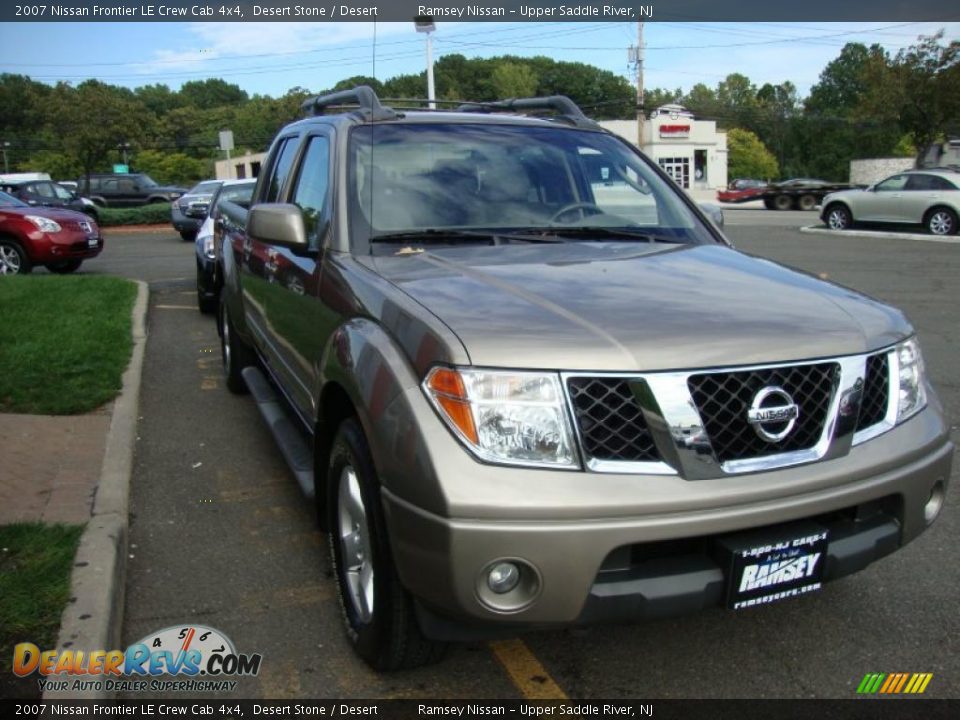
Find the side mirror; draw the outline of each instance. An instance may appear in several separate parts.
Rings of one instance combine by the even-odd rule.
[[[302,213],[299,207],[292,204],[266,203],[254,206],[248,213],[246,231],[248,236],[253,239],[290,248],[295,251],[305,251],[309,248]]]

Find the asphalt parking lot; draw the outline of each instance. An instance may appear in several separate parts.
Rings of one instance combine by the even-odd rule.
[[[241,651],[265,656],[260,676],[239,681],[234,697],[427,698],[686,698],[851,697],[867,672],[932,672],[926,696],[960,698],[960,618],[955,605],[960,582],[957,468],[943,514],[933,528],[905,549],[815,595],[737,613],[719,610],[644,625],[585,628],[524,636],[517,642],[455,646],[439,666],[379,677],[355,659],[343,635],[325,542],[250,399],[231,396],[222,382],[218,339],[212,318],[200,315],[195,304],[193,247],[171,232],[112,235],[102,256],[84,267],[82,272],[117,274],[149,281],[151,293],[137,448],[131,491],[130,551],[124,635],[125,645],[172,624],[197,623],[223,630]],[[800,233],[796,228],[814,223],[814,213],[726,210],[728,234],[740,250],[773,259],[888,301],[904,310],[918,329],[929,372],[955,425],[960,413],[960,353],[956,308],[960,305],[960,249],[957,245],[852,236],[842,239]]]

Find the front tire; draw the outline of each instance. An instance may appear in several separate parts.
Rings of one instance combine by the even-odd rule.
[[[924,223],[929,233],[939,236],[944,236],[956,234],[958,226],[958,221],[956,213],[947,208],[941,208],[932,209],[925,219]]]
[[[20,244],[10,239],[4,238],[0,238],[0,275],[9,274],[27,274],[31,272],[33,267],[32,263]]]
[[[249,392],[242,375],[242,369],[255,364],[256,358],[254,351],[236,333],[225,302],[221,301],[220,306],[221,348],[224,372],[228,389],[235,394],[245,394]]]
[[[192,231],[180,231],[179,235],[180,234],[182,241],[187,242],[191,242],[195,241],[197,233]]]
[[[357,654],[375,670],[385,671],[413,668],[439,661],[446,645],[424,638],[415,616],[412,598],[399,582],[392,559],[380,499],[380,486],[363,431],[356,418],[348,418],[340,425],[331,450],[327,476],[327,500],[328,536],[334,573],[347,634]]]
[[[849,210],[843,205],[836,204],[828,207],[826,211],[826,224],[829,229],[834,230],[846,230],[851,228],[853,224],[853,219]]]

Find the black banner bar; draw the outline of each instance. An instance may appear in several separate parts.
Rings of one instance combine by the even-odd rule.
[[[5,2],[0,5],[0,22],[353,22],[361,21],[411,22],[415,16],[430,15],[437,22],[580,22],[694,21],[729,22],[766,21],[948,22],[960,19],[960,9],[942,0],[844,0],[806,0],[799,2],[784,0],[739,0],[723,3],[712,0],[576,0],[567,3],[554,0],[437,0],[281,0],[198,2],[186,0],[168,0],[161,2],[130,0],[72,0],[27,2]]]
[[[913,720],[919,717],[929,720],[944,720],[957,717],[960,712],[960,700],[927,700],[919,698],[884,698],[873,697],[848,700],[581,700],[556,701],[424,700],[212,700],[208,698],[181,700],[72,701],[28,701],[0,700],[0,716],[8,718],[91,717],[110,718],[158,718],[181,717],[219,719],[224,718],[379,718],[402,720],[417,718],[509,717],[514,718],[656,718],[660,720],[748,720],[774,718],[778,720],[832,720]]]

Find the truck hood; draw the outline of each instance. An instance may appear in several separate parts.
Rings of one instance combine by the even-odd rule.
[[[861,353],[891,344],[911,334],[910,325],[899,311],[850,290],[722,246],[677,246],[603,242],[567,244],[445,248],[373,259],[374,269],[443,321],[462,341],[474,366],[613,371],[645,371],[759,364]]]

